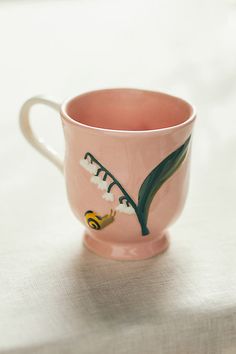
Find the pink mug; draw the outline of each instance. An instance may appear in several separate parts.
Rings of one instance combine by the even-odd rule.
[[[120,88],[93,91],[68,99],[61,105],[42,97],[34,97],[25,102],[20,112],[20,125],[25,138],[41,153],[55,164],[65,175],[68,197],[71,208],[75,215],[86,227],[84,242],[88,249],[101,256],[122,260],[133,260],[149,258],[164,251],[169,246],[167,227],[176,220],[183,208],[187,193],[189,177],[190,148],[193,125],[196,117],[194,108],[184,100],[163,93],[136,89]],[[56,152],[34,135],[29,122],[29,111],[34,104],[45,104],[60,112],[66,144],[64,164]]]

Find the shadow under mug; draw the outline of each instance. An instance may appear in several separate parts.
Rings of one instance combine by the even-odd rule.
[[[22,105],[20,116],[20,124],[22,132],[31,145],[52,162],[64,173],[70,206],[75,215],[86,227],[84,242],[87,248],[99,255],[110,258],[124,260],[134,260],[148,258],[162,252],[168,247],[169,241],[167,229],[176,219],[182,211],[188,190],[190,150],[192,131],[196,116],[194,108],[184,100],[164,93],[137,89],[120,88],[93,91],[68,99],[61,105],[43,97],[32,97]],[[65,138],[65,158],[63,162],[54,150],[40,140],[34,133],[30,125],[29,115],[31,107],[36,104],[45,104],[60,112]]]

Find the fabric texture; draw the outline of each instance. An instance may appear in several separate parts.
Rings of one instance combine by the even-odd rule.
[[[236,64],[235,26],[236,10],[234,2],[168,1],[100,1],[20,1],[0,2],[1,67],[0,144],[1,167],[0,230],[0,353],[29,354],[99,353],[140,354],[236,354],[236,224],[235,209],[236,187],[236,122],[235,118]],[[198,112],[198,119],[193,138],[191,182],[186,208],[177,223],[170,229],[171,245],[166,253],[145,261],[125,262],[107,260],[92,254],[82,246],[83,228],[71,213],[66,197],[65,184],[63,178],[54,167],[31,148],[21,135],[17,122],[19,109],[24,100],[35,94],[42,93],[55,96],[59,101],[69,96],[98,88],[124,86],[166,91],[187,98],[195,104]],[[33,124],[38,133],[63,153],[63,137],[58,117],[49,109],[38,107],[33,110]]]

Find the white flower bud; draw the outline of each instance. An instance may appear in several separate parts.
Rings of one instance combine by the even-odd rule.
[[[82,159],[80,160],[80,164],[84,169],[88,170],[89,166],[88,168],[89,164],[89,161],[86,159]]]
[[[126,207],[126,205],[121,203],[122,204],[119,204],[116,208],[116,210],[120,212],[124,212],[124,210]]]
[[[103,194],[102,197],[104,199],[107,201],[113,202],[114,200],[114,196],[111,192],[107,192]]]
[[[120,203],[122,204],[119,204],[116,208],[117,211],[128,214],[130,215],[135,213],[135,211],[133,207],[131,206],[127,206],[126,204]]]
[[[131,206],[129,206],[127,207],[125,212],[130,215],[135,214],[135,211],[133,207]]]
[[[95,184],[99,185],[100,181],[100,177],[98,176],[92,176],[90,179],[91,182]]]
[[[96,174],[98,169],[98,167],[94,164],[90,163],[88,166],[87,170],[92,174]]]
[[[98,186],[98,189],[105,190],[107,190],[108,185],[106,181],[100,179]]]

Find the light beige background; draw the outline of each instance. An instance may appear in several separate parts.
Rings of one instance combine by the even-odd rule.
[[[236,354],[236,157],[236,4],[232,1],[96,0],[64,1],[0,1],[0,88],[1,92],[0,115],[1,172],[0,225],[0,353],[52,353],[209,354]],[[18,113],[21,103],[30,96],[43,93],[54,97],[59,101],[68,96],[94,89],[119,86],[132,87],[167,91],[195,102],[199,116],[194,139],[191,187],[187,204],[182,217],[172,229],[171,248],[164,255],[146,261],[125,263],[105,260],[90,253],[81,246],[82,226],[75,220],[67,204],[63,178],[54,167],[28,146],[18,130]],[[53,111],[38,107],[34,111],[34,127],[62,153],[63,139],[59,119]]]

